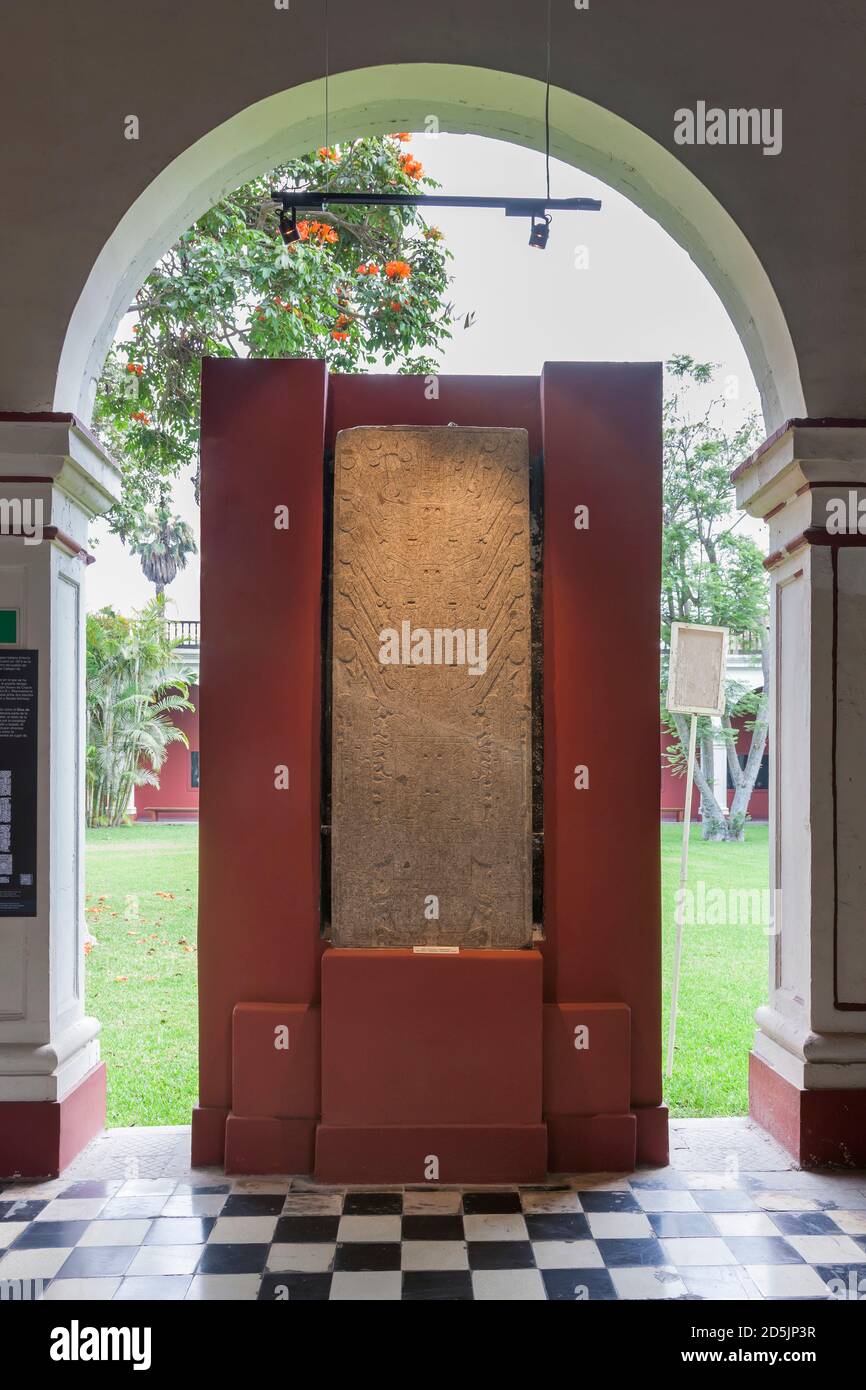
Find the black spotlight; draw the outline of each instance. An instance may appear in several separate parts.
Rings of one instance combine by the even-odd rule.
[[[537,220],[534,215],[533,217],[528,246],[538,249],[545,249],[548,243],[551,218],[549,215],[545,215],[541,220]]]
[[[284,206],[280,214],[279,222],[280,232],[284,243],[288,245],[300,239],[296,223],[296,211],[292,207],[290,215]]]

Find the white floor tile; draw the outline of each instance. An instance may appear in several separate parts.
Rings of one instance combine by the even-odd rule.
[[[325,1215],[338,1216],[342,1214],[343,1196],[339,1193],[290,1193],[286,1197],[282,1211],[283,1215]]]
[[[784,1237],[809,1264],[866,1264],[866,1251],[847,1235],[824,1234],[801,1236],[788,1235]]]
[[[338,1272],[333,1275],[331,1284],[330,1297],[331,1301],[400,1301],[402,1296],[402,1277],[399,1271],[393,1272]]]
[[[464,1216],[463,1222],[465,1238],[470,1241],[527,1241],[528,1231],[524,1217],[515,1213],[490,1213]]]
[[[261,1279],[255,1273],[245,1275],[198,1275],[193,1278],[186,1294],[186,1301],[248,1301],[257,1299]]]
[[[578,1193],[573,1190],[563,1192],[542,1193],[538,1192],[523,1192],[521,1196],[523,1210],[525,1214],[565,1214],[580,1213],[583,1209]]]
[[[624,1267],[626,1268],[611,1268],[609,1272],[615,1288],[620,1298],[642,1300],[683,1298],[687,1293],[685,1285],[675,1269],[666,1267],[650,1268]]]
[[[9,1252],[0,1259],[0,1283],[11,1280],[53,1278],[70,1255],[72,1247],[53,1247],[47,1248],[18,1250]]]
[[[126,1246],[141,1245],[152,1223],[150,1219],[122,1220],[92,1220],[77,1245],[84,1247],[125,1245]]]
[[[0,1250],[5,1249],[13,1243],[15,1239],[25,1231],[30,1223],[29,1222],[3,1221],[0,1224]]]
[[[866,1210],[830,1210],[826,1213],[842,1231],[849,1235],[866,1235]],[[2,1224],[0,1224],[0,1235],[2,1235]]]
[[[643,1189],[634,1189],[634,1194],[639,1204],[645,1211],[655,1213],[669,1213],[696,1212],[701,1210],[697,1202],[690,1192],[682,1190],[652,1189]]]
[[[475,1301],[538,1301],[547,1299],[540,1273],[536,1270],[493,1270],[475,1271],[471,1274],[474,1297]]]
[[[446,1241],[405,1241],[402,1245],[402,1270],[407,1271],[440,1271],[465,1270],[469,1268],[466,1243],[460,1240]]]
[[[278,1218],[274,1216],[239,1216],[218,1218],[209,1237],[208,1244],[269,1244],[273,1238]]]
[[[224,1206],[227,1194],[208,1195],[178,1194],[169,1198],[160,1212],[160,1217],[211,1216],[218,1216]]]
[[[589,1212],[588,1221],[592,1235],[596,1239],[617,1239],[652,1238],[655,1234],[646,1215],[639,1213],[625,1213],[621,1212],[607,1213]]]
[[[322,1273],[330,1270],[336,1248],[334,1243],[322,1242],[320,1243],[289,1243],[272,1245],[267,1260],[267,1272],[297,1272]]]
[[[764,1210],[782,1212],[811,1212],[820,1210],[819,1206],[817,1201],[805,1195],[786,1192],[759,1192],[753,1193],[753,1199],[756,1205]]]
[[[737,1259],[722,1239],[706,1238],[662,1238],[661,1243],[666,1257],[670,1262],[679,1267],[690,1265],[701,1266],[719,1266],[737,1264]]]
[[[133,1258],[126,1272],[127,1277],[142,1276],[194,1274],[204,1249],[203,1245],[179,1245],[154,1245],[141,1247]]]
[[[404,1192],[403,1209],[404,1215],[451,1215],[458,1214],[461,1208],[462,1194],[461,1190],[432,1190],[427,1192],[421,1191],[408,1191]]]
[[[157,1195],[169,1195],[173,1193],[177,1184],[175,1179],[147,1179],[138,1178],[125,1181],[114,1196],[121,1197],[129,1197],[136,1196],[147,1197]]]
[[[804,1264],[754,1265],[746,1266],[746,1272],[765,1298],[790,1298],[814,1296],[829,1293],[823,1281],[814,1269]]]
[[[770,1217],[763,1212],[746,1212],[742,1213],[706,1213],[723,1237],[763,1236],[778,1237],[782,1234]]]
[[[705,1267],[692,1267],[682,1270],[682,1278],[689,1292],[707,1301],[726,1301],[761,1300],[762,1297],[757,1287],[740,1266],[732,1265]]]
[[[109,1199],[105,1197],[84,1199],[66,1199],[58,1198],[51,1201],[36,1217],[35,1221],[90,1220],[97,1218]]]
[[[78,1302],[83,1301],[106,1301],[112,1298],[121,1281],[120,1276],[110,1277],[55,1279],[43,1295],[43,1301],[55,1302],[60,1301]]]
[[[586,1238],[567,1241],[533,1241],[533,1247],[537,1268],[542,1269],[584,1269],[604,1267],[604,1262],[595,1242]]]
[[[340,1219],[337,1235],[337,1242],[359,1242],[378,1243],[399,1242],[401,1237],[401,1218],[397,1216],[344,1216]]]

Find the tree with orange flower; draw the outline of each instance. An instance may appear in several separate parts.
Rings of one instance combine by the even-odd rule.
[[[173,479],[185,468],[198,468],[200,363],[203,356],[324,358],[335,372],[358,372],[380,367],[424,374],[438,370],[440,351],[451,333],[453,309],[447,298],[449,253],[437,228],[428,226],[417,209],[339,205],[340,189],[408,193],[437,186],[411,151],[408,132],[319,148],[241,187],[203,215],[158,262],[137,293],[106,362],[98,388],[95,427],[123,467],[123,498],[110,517],[115,532],[130,539],[148,506],[167,507]],[[278,209],[269,196],[272,188],[331,188],[335,197],[326,212],[298,216],[298,240],[286,246],[278,235]]]

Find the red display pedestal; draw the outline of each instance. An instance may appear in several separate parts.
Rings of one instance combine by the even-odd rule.
[[[658,721],[658,602],[661,550],[661,370],[657,364],[548,364],[540,377],[438,377],[434,400],[420,377],[330,376],[321,362],[206,360],[202,388],[202,693],[199,920],[200,1102],[193,1115],[193,1158],[238,1172],[309,1171],[334,1182],[429,1182],[508,1182],[541,1180],[547,1168],[624,1170],[667,1160],[667,1114],[661,1103],[661,973]],[[525,428],[536,477],[543,480],[543,746],[544,938],[536,950],[427,956],[404,951],[330,950],[321,923],[322,556],[327,527],[328,465],[339,430],[362,425],[447,425]],[[288,1033],[289,1047],[274,1047],[278,1030]]]
[[[26,1177],[35,1179],[57,1177],[87,1144],[104,1129],[106,1108],[106,1068],[99,1062],[61,1101],[5,1102],[0,1105],[0,1178]]]

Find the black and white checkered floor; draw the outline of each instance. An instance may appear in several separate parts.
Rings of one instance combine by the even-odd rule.
[[[0,1287],[22,1282],[44,1299],[234,1299],[348,1300],[803,1299],[866,1298],[866,1176],[805,1192],[774,1189],[772,1173],[735,1179],[719,1173],[684,1172],[673,1168],[620,1178],[576,1176],[545,1187],[341,1189],[316,1187],[307,1180],[88,1179],[39,1187],[8,1184],[0,1190]]]

